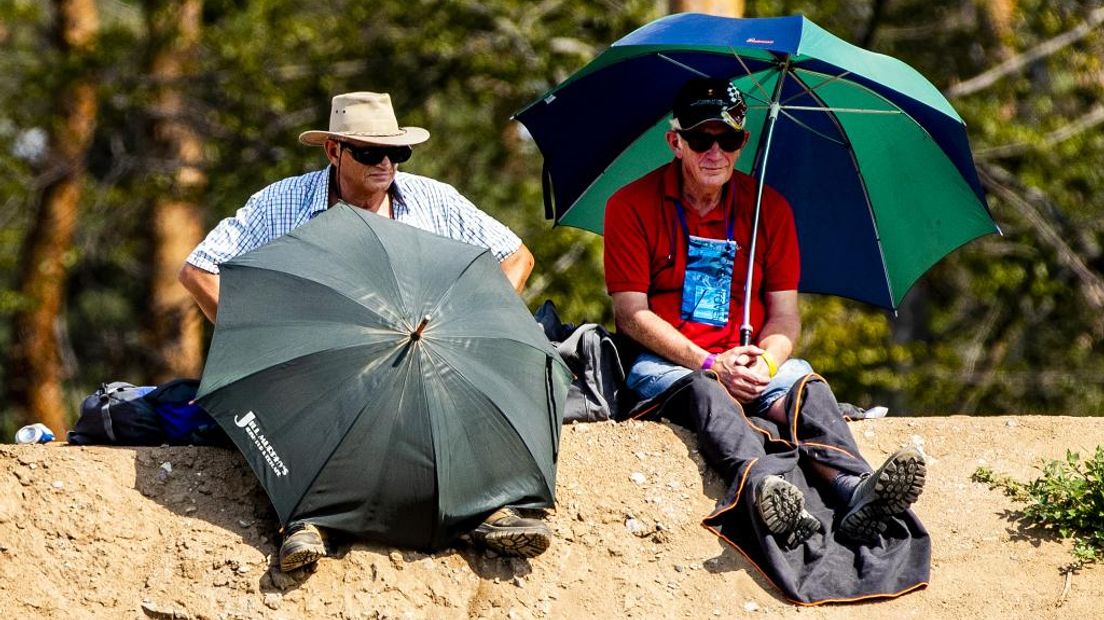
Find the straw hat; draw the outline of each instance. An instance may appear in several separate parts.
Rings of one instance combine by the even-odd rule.
[[[321,146],[329,138],[344,138],[370,144],[389,146],[408,146],[425,142],[430,136],[429,132],[419,127],[399,127],[392,105],[389,93],[355,92],[337,95],[333,98],[328,131],[314,130],[304,132],[298,137],[301,143],[312,146]]]

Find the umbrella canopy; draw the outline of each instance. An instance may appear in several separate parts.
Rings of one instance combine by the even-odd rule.
[[[748,19],[680,14],[657,20],[624,37],[582,69],[517,114],[544,154],[546,212],[559,223],[601,233],[606,200],[618,189],[672,159],[664,139],[675,94],[687,80],[698,77],[728,78],[744,95],[749,107],[746,126],[753,134],[735,167],[765,181],[787,198],[794,212],[801,254],[801,291],[839,295],[888,308],[896,308],[913,283],[938,260],[967,241],[999,230],[992,222],[972,159],[963,121],[936,88],[916,71],[900,61],[847,44],[802,16]]]
[[[508,504],[535,507],[553,505],[560,421],[570,375],[488,251],[413,228],[341,203],[291,233],[223,265],[217,323],[198,398],[244,454],[268,494],[282,523],[299,519],[406,547],[441,548],[492,510]]]

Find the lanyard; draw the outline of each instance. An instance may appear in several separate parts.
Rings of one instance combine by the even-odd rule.
[[[681,203],[676,201],[680,223],[687,238],[687,257],[682,290],[681,315],[683,319],[720,327],[728,323],[735,256],[739,245],[732,240],[735,217],[728,221],[728,240],[713,239],[690,235]]]
[[[686,239],[689,240],[690,236],[684,210],[680,200],[675,201],[677,213],[682,230]],[[727,234],[726,241],[733,241],[735,217],[733,213],[726,216],[727,224]],[[736,248],[739,249],[739,243]],[[673,255],[673,251],[670,253]]]

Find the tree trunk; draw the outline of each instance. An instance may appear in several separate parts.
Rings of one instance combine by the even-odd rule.
[[[995,45],[993,55],[1000,61],[1006,60],[1014,54],[1012,44],[1014,36],[1013,25],[1013,20],[1016,9],[1016,0],[985,0],[982,4],[982,26],[993,39]]]
[[[202,369],[203,321],[190,295],[177,281],[177,273],[188,254],[203,237],[203,219],[197,201],[206,184],[206,176],[202,169],[202,142],[187,118],[188,112],[182,93],[183,85],[194,73],[201,22],[202,0],[151,0],[146,4],[152,53],[151,75],[158,88],[157,98],[153,108],[155,152],[165,165],[156,167],[172,176],[169,190],[154,201],[151,219],[153,240],[150,292],[149,345],[156,355],[151,377],[158,383],[177,377],[198,377]]]
[[[63,377],[59,335],[63,319],[62,310],[67,272],[66,259],[72,248],[73,235],[78,217],[87,152],[94,132],[98,105],[94,80],[83,74],[59,89],[53,108],[62,112],[60,120],[49,132],[50,164],[55,169],[54,180],[43,189],[32,229],[23,250],[19,287],[25,304],[13,319],[15,335],[7,373],[11,403],[24,410],[26,420],[40,420],[61,437],[67,427],[65,404],[61,384]],[[98,19],[94,0],[55,0],[57,44],[70,64],[75,66],[92,53],[98,28]]]
[[[692,12],[731,17],[743,17],[745,9],[745,0],[669,0],[669,13]]]

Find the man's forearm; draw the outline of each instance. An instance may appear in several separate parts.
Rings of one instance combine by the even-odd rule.
[[[518,249],[500,262],[500,267],[506,277],[517,292],[520,293],[523,289],[534,266],[535,260],[532,254],[523,243]]]
[[[792,354],[800,333],[800,320],[796,317],[779,317],[766,321],[757,342],[759,347],[767,351],[774,362],[779,366],[787,360]]]
[[[690,369],[699,369],[708,352],[681,333],[672,325],[649,309],[635,309],[622,316],[615,312],[617,329],[626,334],[637,343],[656,354]]]
[[[201,269],[185,262],[178,275],[178,280],[192,296],[207,319],[214,323],[217,315],[220,285],[219,275]]]
[[[759,347],[767,351],[772,361],[780,367],[793,353],[799,338],[801,325],[797,290],[770,292],[766,294],[766,318],[756,340]]]

